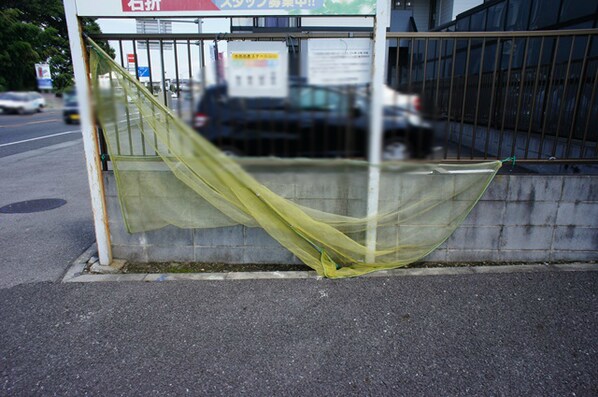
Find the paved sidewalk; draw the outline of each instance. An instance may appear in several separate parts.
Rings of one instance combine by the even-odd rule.
[[[60,278],[70,263],[86,249],[94,240],[93,223],[83,155],[82,143],[79,139],[75,141],[66,142],[0,158],[0,178],[2,185],[0,192],[0,207],[21,201],[49,198],[67,200],[66,205],[49,211],[14,214],[0,214],[0,289],[23,283],[42,281],[54,281]]]
[[[33,283],[0,290],[0,395],[108,395],[112,396],[185,395],[503,395],[596,395],[598,391],[598,297],[598,272],[545,272],[440,276],[372,278],[341,280],[267,280],[130,283]]]

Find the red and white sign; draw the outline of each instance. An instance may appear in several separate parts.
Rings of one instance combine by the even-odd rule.
[[[49,64],[35,64],[36,75],[37,79],[38,87],[40,89],[52,89],[52,81],[50,68]]]
[[[219,11],[219,9],[211,0],[122,0],[122,11],[127,12],[168,11]]]
[[[127,54],[127,62],[130,64],[135,64],[135,54]]]
[[[78,16],[103,17],[121,17],[125,16],[144,17],[197,17],[220,16],[265,16],[302,15],[375,15],[376,2],[381,0],[103,0],[99,1],[83,0],[75,0]]]

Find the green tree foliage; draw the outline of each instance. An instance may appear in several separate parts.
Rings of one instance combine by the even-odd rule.
[[[35,63],[48,61],[52,72],[53,84],[55,91],[61,91],[73,84],[73,74],[67,28],[62,0],[3,0],[0,4],[0,90],[31,90],[36,88]],[[81,22],[84,33],[91,34],[101,32],[98,24],[92,18],[82,18]],[[110,55],[114,56],[114,51],[105,43],[100,44]]]

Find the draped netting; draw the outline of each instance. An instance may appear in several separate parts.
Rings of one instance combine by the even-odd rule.
[[[373,167],[364,161],[349,160],[269,159],[236,159],[226,155],[185,123],[159,101],[141,84],[90,40],[90,69],[98,120],[103,130],[116,180],[119,200],[127,229],[131,233],[154,230],[170,225],[182,228],[214,228],[238,225],[262,229],[320,275],[333,278],[356,276],[378,270],[396,268],[422,259],[445,241],[462,222],[488,187],[501,165],[500,160],[476,164],[386,163],[379,166],[380,184],[377,214],[367,216],[368,175]],[[375,233],[375,249],[365,241]]]

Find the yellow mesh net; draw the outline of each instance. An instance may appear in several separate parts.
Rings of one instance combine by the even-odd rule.
[[[369,165],[366,161],[346,160],[269,159],[235,159],[226,155],[182,121],[94,43],[90,42],[90,68],[98,119],[103,129],[117,183],[118,194],[125,223],[130,233],[153,230],[172,225],[182,228],[211,228],[238,225],[262,229],[320,275],[333,278],[356,276],[378,270],[400,267],[422,259],[445,241],[461,223],[485,191],[501,165],[500,161],[463,165],[450,165],[411,163],[384,163],[380,168],[380,191],[376,216],[366,216]],[[375,248],[365,243],[375,233]]]

